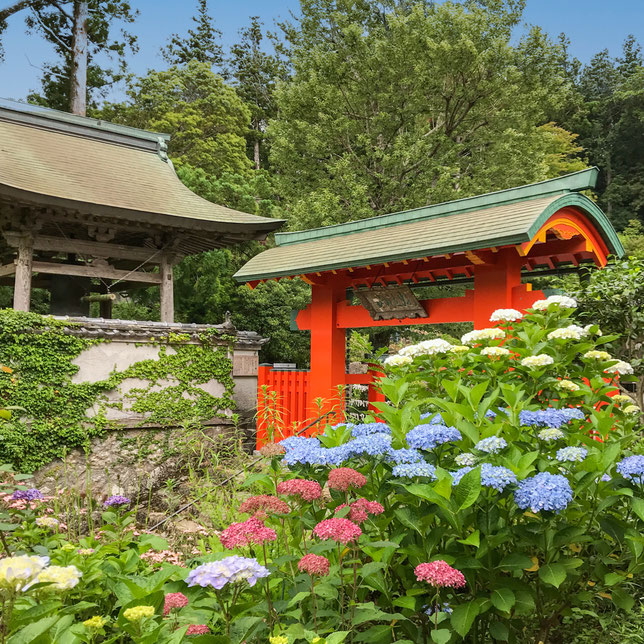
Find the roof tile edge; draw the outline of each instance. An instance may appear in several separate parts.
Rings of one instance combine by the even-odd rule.
[[[285,246],[320,239],[326,239],[361,231],[372,230],[390,226],[443,217],[451,214],[467,212],[525,200],[530,200],[595,188],[599,171],[597,167],[591,167],[583,170],[556,178],[503,190],[422,207],[324,227],[292,232],[276,233],[275,238],[277,246]]]

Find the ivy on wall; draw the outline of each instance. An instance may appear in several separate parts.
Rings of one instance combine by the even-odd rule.
[[[216,417],[224,417],[226,411],[235,408],[232,397],[234,385],[228,344],[233,338],[215,333],[202,335],[200,344],[187,344],[189,336],[173,333],[159,341],[159,358],[140,361],[121,372],[113,372],[107,379],[92,383],[71,383],[79,368],[72,361],[93,344],[109,341],[88,339],[65,332],[70,323],[32,313],[24,313],[5,309],[0,311],[0,379],[0,406],[15,406],[22,408],[15,413],[11,424],[0,424],[0,463],[7,462],[22,470],[33,470],[65,455],[71,448],[88,447],[91,439],[119,428],[118,423],[107,420],[105,412],[109,406],[123,406],[123,400],[119,403],[109,402],[106,393],[116,389],[126,378],[137,378],[146,381],[147,385],[127,391],[128,410],[147,414],[141,425],[157,424],[163,427],[175,427],[188,422],[203,422]],[[198,386],[216,379],[225,389],[221,397],[215,397]],[[88,409],[98,409],[98,413],[88,417]]]

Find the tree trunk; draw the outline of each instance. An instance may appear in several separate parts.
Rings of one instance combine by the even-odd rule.
[[[85,116],[87,104],[87,79],[88,57],[88,19],[89,15],[88,0],[74,0],[74,21],[73,28],[71,74],[70,83],[70,113]]]
[[[255,169],[258,170],[260,169],[260,144],[259,139],[255,139],[254,144],[254,159]]]

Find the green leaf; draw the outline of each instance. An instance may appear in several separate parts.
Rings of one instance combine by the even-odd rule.
[[[509,588],[498,588],[493,591],[490,598],[493,604],[499,611],[507,613],[511,610],[515,603],[516,599],[514,593]]]
[[[375,561],[371,562],[365,563],[360,572],[363,578],[366,578],[387,567],[385,563],[380,562],[376,562]]]
[[[437,644],[445,644],[450,641],[451,635],[451,631],[444,629],[438,630],[431,630],[431,640]]]
[[[481,477],[480,466],[464,475],[458,485],[454,489],[454,498],[459,506],[458,510],[461,511],[473,505],[479,497],[482,488],[481,483]]]
[[[509,637],[509,630],[506,624],[500,621],[496,621],[491,624],[489,628],[490,635],[496,640],[501,641],[508,641]]]
[[[18,528],[20,524],[12,523],[0,523],[0,531],[5,531],[7,532],[12,531]]]
[[[626,611],[631,611],[635,604],[635,599],[629,594],[621,588],[613,588],[611,592],[612,601],[616,607],[620,608]]]
[[[397,606],[411,610],[415,610],[416,606],[416,598],[412,596],[404,596],[397,598],[393,601],[393,605]]]
[[[517,553],[513,553],[505,556],[500,562],[499,566],[502,570],[513,571],[522,571],[533,566],[534,563],[530,557]]]
[[[479,602],[474,600],[454,607],[451,617],[451,624],[456,632],[463,637],[469,632],[473,624],[474,620],[478,615],[480,610]]]
[[[311,595],[311,591],[303,591],[299,592],[289,601],[288,606],[289,607],[300,603]]]
[[[459,543],[466,545],[471,545],[477,548],[480,546],[480,534],[479,530],[475,530],[474,532],[469,535],[466,539],[458,540]]]
[[[327,644],[339,644],[345,640],[348,635],[349,635],[350,631],[336,631],[325,637]]]
[[[636,497],[634,497],[630,500],[633,510],[642,521],[644,521],[644,500]]]
[[[13,635],[8,640],[8,644],[29,644],[45,633],[49,632],[60,618],[58,615],[44,618],[34,623],[30,624]]]
[[[563,583],[566,578],[566,570],[564,566],[556,563],[546,564],[540,567],[538,573],[540,577],[544,582],[549,584],[558,588]]]

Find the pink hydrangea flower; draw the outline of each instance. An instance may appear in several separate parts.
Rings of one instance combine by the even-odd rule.
[[[346,544],[359,538],[362,533],[360,527],[348,519],[342,518],[331,518],[322,521],[315,526],[313,533],[321,539],[329,539]]]
[[[415,569],[415,574],[418,581],[425,581],[436,587],[450,587],[459,588],[465,586],[466,582],[463,574],[442,560],[432,561],[432,562],[419,564]]]
[[[331,489],[336,489],[342,491],[347,491],[350,487],[359,488],[365,485],[367,481],[366,477],[359,472],[351,468],[346,468],[345,467],[332,469],[329,473],[328,480],[328,487]]]
[[[170,613],[172,609],[178,608],[179,609],[184,607],[188,605],[188,598],[182,593],[179,592],[175,593],[170,593],[165,595],[164,604],[164,616],[166,616]]]
[[[369,501],[364,498],[360,498],[348,505],[350,509],[349,511],[348,518],[355,523],[361,523],[367,520],[369,514],[374,515],[378,515],[384,512],[384,508],[380,503],[373,501]],[[347,507],[347,504],[342,504],[335,509],[336,513],[343,508]]]
[[[152,565],[160,565],[163,563],[169,563],[173,565],[184,567],[185,566],[181,558],[182,557],[181,553],[170,550],[156,551],[150,550],[140,555],[140,559]]]
[[[195,624],[189,626],[188,630],[186,631],[186,635],[209,634],[210,630],[208,626],[204,625],[193,625]]]
[[[298,563],[298,568],[301,572],[305,572],[311,575],[315,575],[324,576],[329,574],[330,564],[329,560],[323,556],[314,554],[308,554],[303,556]]]
[[[242,503],[240,507],[240,512],[243,513],[254,514],[261,511],[273,514],[287,514],[290,512],[290,508],[288,504],[275,496],[267,495],[257,495],[249,498]]]
[[[255,517],[251,517],[246,521],[232,524],[219,535],[220,540],[223,546],[228,549],[233,549],[239,546],[246,546],[252,544],[260,544],[277,539],[277,533],[272,529],[265,526],[264,523]]]
[[[296,496],[305,501],[312,501],[320,498],[322,491],[320,484],[314,481],[303,479],[291,479],[277,484],[277,493],[289,496]]]

